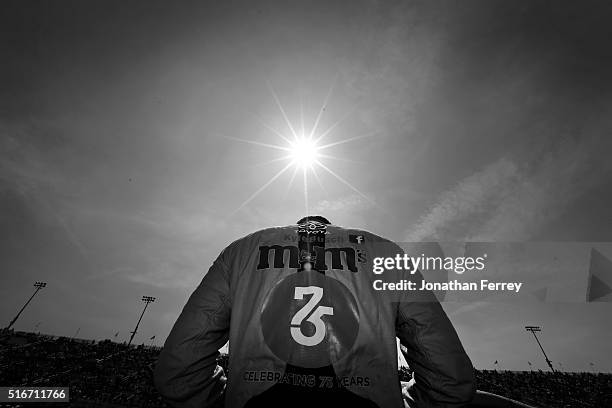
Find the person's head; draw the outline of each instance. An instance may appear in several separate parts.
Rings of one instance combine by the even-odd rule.
[[[320,215],[312,215],[304,217],[297,221],[297,224],[301,224],[306,223],[310,221],[313,221],[328,225],[331,225],[331,222],[326,218]]]

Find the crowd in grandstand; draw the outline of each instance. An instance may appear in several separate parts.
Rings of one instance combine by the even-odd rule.
[[[167,407],[153,386],[152,371],[160,349],[143,345],[130,347],[107,340],[97,342],[25,333],[0,333],[0,386],[68,386],[70,390],[70,399],[73,405],[105,407]],[[612,401],[612,374],[581,373],[519,372],[487,370],[478,370],[476,374],[478,389],[504,396],[539,407],[604,407]],[[413,376],[408,368],[402,367],[400,371],[400,380],[407,381]],[[219,357],[219,364],[227,371],[227,354]]]
[[[70,401],[82,402],[84,407],[96,404],[102,406],[167,407],[153,386],[152,379],[152,370],[159,353],[159,347],[130,346],[105,340],[100,342],[75,340],[62,337],[51,337],[28,334],[14,334],[10,336],[4,336],[0,342],[0,384],[14,386],[69,386]]]
[[[476,370],[477,389],[497,394],[532,405],[540,407],[568,408],[573,407],[598,407],[610,406],[612,399],[612,374],[606,374],[564,372],[549,373],[540,370],[526,372],[483,370]]]

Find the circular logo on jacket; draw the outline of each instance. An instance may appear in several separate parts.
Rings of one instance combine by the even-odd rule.
[[[347,356],[354,344],[359,330],[359,312],[355,299],[347,287],[339,281],[312,270],[307,270],[287,276],[273,287],[263,305],[260,318],[263,335],[267,345],[276,356],[287,363],[300,367],[313,368],[327,366]]]
[[[308,221],[298,225],[297,233],[314,234],[330,234],[327,231],[327,225],[323,223],[316,221]]]

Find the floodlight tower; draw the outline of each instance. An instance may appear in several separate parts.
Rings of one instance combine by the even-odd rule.
[[[28,305],[34,297],[38,292],[39,291],[47,285],[47,284],[48,283],[40,281],[36,281],[33,286],[36,288],[34,292],[28,300],[20,310],[15,317],[14,317],[6,328],[6,330],[8,330],[12,327],[23,311]]]
[[[155,297],[147,296],[143,296],[141,301],[145,302],[145,306],[142,312],[135,328],[134,331],[131,332],[131,336],[128,343],[128,347],[130,346],[133,339],[136,333],[142,318],[148,306],[148,304],[154,302],[156,298]]]
[[[533,334],[541,350],[545,357],[545,360],[552,371],[553,373],[556,372],[552,364],[552,362],[547,356],[538,338],[537,337],[536,332],[541,332],[541,327],[539,326],[525,326],[525,329]]]

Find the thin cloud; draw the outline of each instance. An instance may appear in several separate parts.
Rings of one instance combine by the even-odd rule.
[[[461,181],[453,188],[442,194],[437,203],[433,205],[427,214],[421,218],[417,225],[408,232],[406,240],[410,242],[434,239],[449,240],[449,238],[456,238],[457,226],[477,214],[488,211],[495,203],[508,193],[508,185],[518,178],[518,167],[511,160],[501,159],[481,171],[477,172]]]
[[[329,211],[333,212],[340,211],[362,211],[373,207],[373,204],[357,194],[346,196],[331,200],[320,200],[313,208],[313,210],[325,213]]]
[[[550,149],[548,154],[536,157],[528,165],[519,166],[515,160],[502,158],[459,182],[456,186],[443,193],[439,199],[406,235],[408,241],[436,240],[489,241],[503,240],[510,241],[530,239],[549,223],[563,214],[570,206],[591,189],[610,180],[610,165],[601,165],[601,149],[608,144],[604,138],[590,137],[577,141],[568,137]]]

